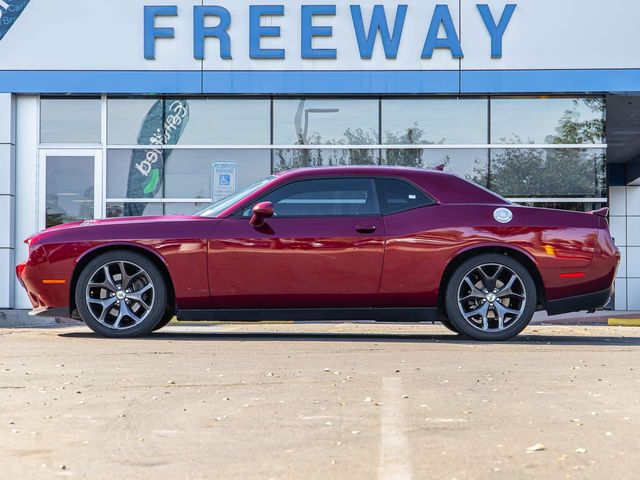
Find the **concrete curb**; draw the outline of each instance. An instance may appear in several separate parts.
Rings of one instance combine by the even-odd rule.
[[[49,317],[33,317],[28,315],[28,310],[13,310],[0,310],[0,328],[25,327],[44,327],[68,324],[73,321],[68,319]]]

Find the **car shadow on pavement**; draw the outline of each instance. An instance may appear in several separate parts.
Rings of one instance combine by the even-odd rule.
[[[246,333],[210,332],[185,332],[163,331],[133,340],[158,341],[222,341],[245,342],[280,342],[284,341],[299,342],[323,342],[394,343],[440,343],[490,345],[505,345],[534,344],[588,346],[640,346],[640,336],[577,335],[573,336],[563,335],[523,334],[510,340],[502,342],[480,342],[451,334],[390,334],[368,333],[332,333],[296,332],[250,332]],[[107,341],[112,340],[87,332],[66,332],[58,335],[67,338],[85,338],[101,339]],[[117,341],[126,341],[129,339],[117,339]]]

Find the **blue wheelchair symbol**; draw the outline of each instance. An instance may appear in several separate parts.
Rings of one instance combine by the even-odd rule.
[[[219,185],[224,186],[230,186],[231,184],[231,175],[220,175],[219,180]]]

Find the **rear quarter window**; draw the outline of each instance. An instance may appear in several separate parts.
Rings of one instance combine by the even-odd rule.
[[[434,199],[429,196],[423,191],[405,180],[385,178],[376,180],[376,184],[380,201],[380,206],[381,210],[384,215],[389,215],[432,205],[436,203]]]

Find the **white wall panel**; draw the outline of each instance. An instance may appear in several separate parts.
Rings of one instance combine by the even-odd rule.
[[[627,187],[610,187],[609,190],[610,201],[609,202],[610,214],[613,216],[622,216],[626,215],[626,191]]]
[[[606,2],[599,0],[517,0],[507,2],[503,0],[491,0],[479,2],[464,0],[462,4],[462,24],[464,56],[462,69],[581,69],[604,68],[640,68],[640,32],[637,27],[637,19],[640,15],[640,2],[633,0],[610,0]],[[476,3],[488,3],[497,22],[506,3],[516,3],[517,8],[505,33],[503,59],[493,60],[486,55],[490,44],[490,38],[477,10]]]
[[[640,186],[631,186],[627,188],[627,192],[626,196],[627,206],[626,210],[628,215],[633,215],[640,216]]]
[[[640,246],[640,217],[627,217],[627,246]]]
[[[616,246],[626,246],[626,225],[627,221],[626,217],[610,217],[609,220],[610,231],[612,236],[614,238]]]
[[[38,140],[38,114],[38,96],[19,96],[17,102],[17,112],[16,116],[17,126],[16,171],[16,199],[15,254],[16,264],[25,261],[28,256],[28,250],[23,240],[37,231],[38,227],[38,194],[37,190],[38,180],[37,150]],[[14,276],[15,292],[15,308],[32,308],[24,290]]]
[[[10,144],[0,144],[0,195],[14,195],[15,177],[15,147]]]
[[[640,291],[640,278],[628,278],[627,281],[627,290],[628,294],[627,303],[627,309],[632,310],[640,310],[640,295],[636,293]]]
[[[614,306],[615,310],[627,310],[627,279],[617,279],[615,286],[615,304]]]
[[[0,309],[13,307],[14,284],[12,280],[14,268],[13,257],[13,249],[0,248]]]

